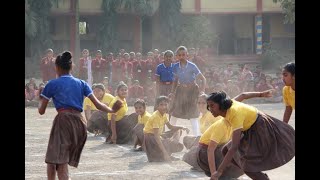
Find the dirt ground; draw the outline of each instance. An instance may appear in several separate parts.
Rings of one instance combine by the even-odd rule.
[[[132,145],[120,145],[104,144],[104,137],[95,137],[91,134],[88,134],[88,138],[83,151],[78,168],[69,167],[69,172],[72,179],[77,180],[98,180],[115,179],[119,180],[126,179],[143,179],[147,180],[151,179],[160,180],[166,179],[170,180],[177,179],[196,179],[200,180],[209,178],[202,172],[191,170],[189,165],[181,160],[168,163],[148,163],[145,152],[132,152]],[[39,115],[36,108],[30,107],[26,107],[25,112],[25,179],[35,180],[46,179],[46,163],[44,162],[47,145],[53,119],[56,114],[55,108],[48,108],[43,116]],[[291,180],[295,179],[295,157],[290,162],[283,166],[266,172],[271,179]],[[277,104],[254,104],[258,109],[282,120],[284,109],[284,104],[279,103]],[[295,128],[295,114],[293,111],[289,124]],[[186,150],[185,148],[182,152],[172,154],[181,159]],[[190,128],[191,130],[191,125],[189,121],[177,122]],[[251,179],[244,175],[237,179],[242,180]],[[135,110],[130,106],[129,111],[130,113]],[[153,107],[148,107],[149,113]]]

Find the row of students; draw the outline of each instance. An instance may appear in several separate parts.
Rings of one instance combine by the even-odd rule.
[[[44,114],[48,101],[52,98],[58,114],[55,118],[50,135],[46,158],[46,163],[48,163],[48,177],[54,177],[57,170],[59,178],[68,178],[68,168],[67,163],[72,166],[77,167],[79,162],[81,152],[86,140],[86,124],[85,120],[82,116],[84,96],[87,96],[98,109],[108,113],[108,128],[110,143],[126,143],[130,141],[133,130],[139,120],[136,114],[126,115],[128,108],[125,100],[128,88],[125,84],[120,84],[117,89],[117,95],[109,104],[110,108],[98,100],[87,83],[74,77],[70,74],[72,67],[71,55],[68,51],[56,57],[55,66],[58,78],[48,82],[41,94],[41,99],[39,107],[39,113]],[[240,167],[251,177],[255,176],[262,178],[266,176],[261,175],[260,170],[267,168],[277,167],[291,159],[294,155],[294,130],[287,125],[259,112],[253,107],[229,99],[224,92],[216,92],[211,94],[207,101],[209,109],[214,116],[220,116],[224,117],[224,121],[229,123],[228,126],[232,128],[232,133],[231,148],[226,155],[225,159],[221,164],[218,169],[211,174],[213,178],[218,178],[229,162],[237,149],[239,144],[241,131],[244,131],[244,135],[252,134],[251,129],[256,129],[261,126],[270,133],[274,135],[273,139],[267,137],[268,143],[276,143],[278,147],[288,150],[287,155],[280,154],[284,152],[278,152],[279,162],[277,160],[273,162],[268,161],[266,166],[254,169],[250,169],[254,163],[243,162]],[[143,128],[144,136],[142,146],[146,151],[149,161],[156,161],[171,160],[171,154],[182,150],[183,146],[179,141],[181,134],[181,130],[189,130],[186,128],[172,125],[169,121],[168,114],[167,115],[169,98],[165,97],[159,97],[156,102],[155,111],[150,117]],[[179,50],[181,58],[185,56],[186,50],[183,48]],[[267,127],[262,125],[264,121],[275,122]],[[163,133],[164,125],[167,125],[171,132]],[[255,150],[259,153],[259,144],[255,144],[251,150]],[[240,148],[246,148],[246,143],[241,139]],[[267,138],[261,132],[257,138]],[[284,129],[280,132],[275,132],[276,127]],[[244,153],[242,158],[247,156],[250,157],[253,155]],[[283,140],[289,141],[287,144],[280,142]],[[289,71],[294,78],[294,71]],[[199,75],[193,71],[192,76]],[[269,150],[276,153],[275,148]],[[290,88],[294,88],[294,79],[293,84]],[[68,147],[62,146],[69,143]],[[282,140],[277,136],[283,136]],[[180,73],[184,74],[182,68]],[[183,75],[179,78],[185,78]],[[244,115],[243,112],[249,112]],[[254,140],[249,139],[250,142]]]

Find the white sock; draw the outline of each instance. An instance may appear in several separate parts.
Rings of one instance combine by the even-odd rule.
[[[170,122],[171,125],[176,125],[179,118],[172,116],[171,115]]]
[[[190,119],[192,127],[193,134],[196,136],[200,136],[201,135],[199,126],[199,122],[198,118],[194,118]]]

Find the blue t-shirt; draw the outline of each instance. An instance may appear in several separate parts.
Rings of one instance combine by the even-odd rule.
[[[63,75],[56,79],[50,80],[43,90],[41,94],[41,96],[49,100],[52,98],[54,104],[56,109],[65,108],[73,108],[79,110],[81,113],[83,110],[83,106],[84,96],[88,97],[88,96],[92,94],[92,90],[90,86],[84,81],[77,78],[75,78],[71,75]]]
[[[197,66],[193,63],[189,61],[187,61],[187,63],[185,67],[183,69],[180,65],[180,62],[175,63],[173,66],[173,72],[176,78],[178,78],[178,82],[184,84],[189,83],[193,83],[195,80],[197,75],[201,73]]]
[[[156,69],[156,73],[155,75],[160,77],[160,81],[163,82],[170,82],[174,81],[173,66],[172,62],[171,65],[167,67],[163,64],[165,63],[162,63],[158,65]]]

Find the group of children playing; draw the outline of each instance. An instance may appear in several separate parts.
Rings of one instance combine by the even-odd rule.
[[[181,45],[176,53],[180,61],[174,65],[175,79],[171,91],[168,96],[158,96],[156,100],[153,113],[146,111],[146,104],[144,100],[139,99],[134,102],[135,113],[127,116],[128,108],[126,100],[128,93],[128,88],[125,83],[121,83],[117,86],[115,98],[105,94],[105,87],[101,84],[95,84],[92,88],[84,81],[73,77],[70,73],[72,66],[72,56],[69,51],[58,55],[55,61],[55,65],[58,78],[48,82],[41,94],[41,98],[38,109],[40,114],[44,114],[48,101],[52,98],[53,102],[58,113],[54,120],[51,132],[45,161],[48,165],[48,179],[54,179],[57,171],[59,179],[69,179],[68,164],[77,168],[82,150],[86,141],[87,131],[95,131],[103,126],[102,130],[106,137],[106,143],[115,144],[122,144],[129,143],[134,140],[134,150],[139,151],[145,151],[149,162],[153,162],[177,160],[171,153],[180,152],[185,148],[190,149],[184,156],[183,160],[197,169],[201,169],[212,179],[238,177],[244,173],[253,179],[268,179],[267,175],[261,172],[279,167],[291,160],[295,154],[295,130],[287,124],[294,108],[295,70],[295,63],[288,63],[283,70],[283,79],[286,86],[283,90],[286,107],[283,122],[260,111],[253,106],[242,103],[243,100],[258,97],[271,97],[272,90],[242,93],[231,100],[224,91],[213,92],[208,95],[204,94],[204,88],[206,84],[206,80],[195,64],[187,60],[187,49]],[[190,132],[188,128],[175,125],[178,119],[187,119],[191,121],[193,136],[186,136],[181,144],[182,131]],[[195,83],[197,79],[202,83],[200,87]],[[86,120],[80,115],[84,109]],[[93,119],[94,116],[98,117],[99,121]],[[166,125],[169,131],[164,131]],[[98,114],[101,110],[104,114]]]

